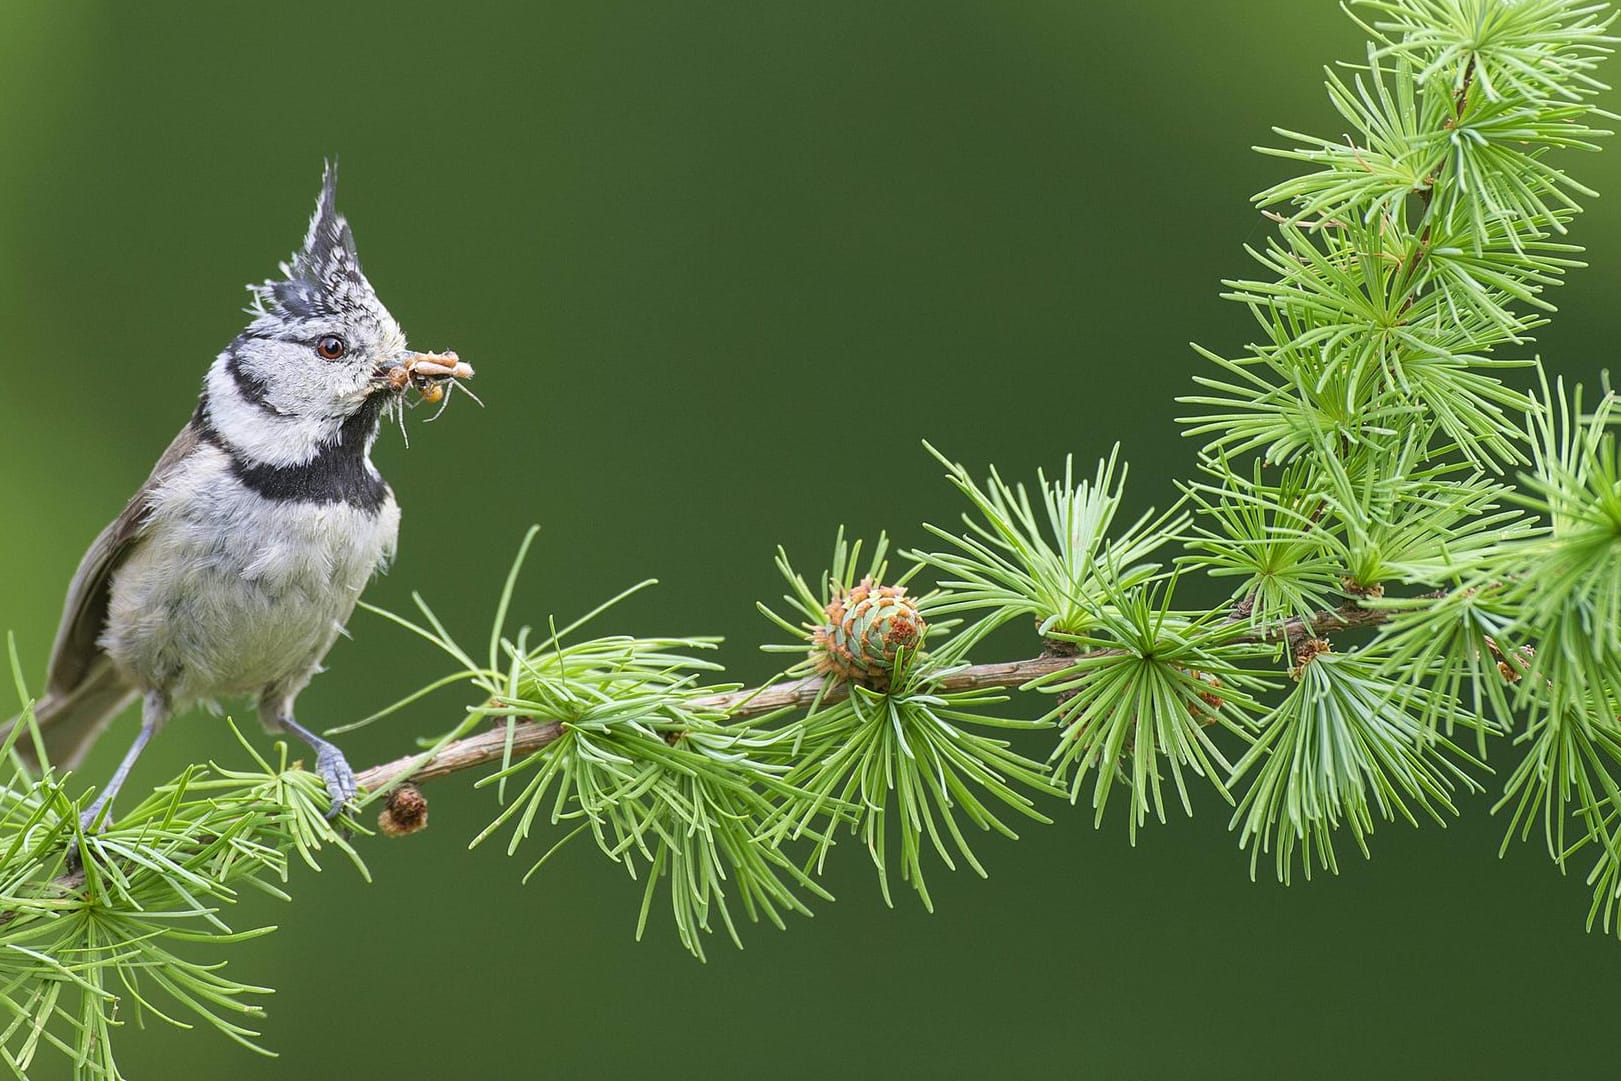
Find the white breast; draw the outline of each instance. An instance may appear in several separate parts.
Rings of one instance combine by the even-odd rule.
[[[227,456],[215,446],[201,445],[155,494],[143,538],[113,577],[104,649],[141,687],[166,690],[177,709],[190,701],[273,690],[293,693],[307,681],[348,619],[366,582],[393,554],[400,515],[391,493],[375,511],[340,503],[319,504],[269,500],[243,488],[231,473]]]

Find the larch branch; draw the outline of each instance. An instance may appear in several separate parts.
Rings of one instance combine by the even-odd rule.
[[[432,753],[410,755],[366,769],[355,778],[363,790],[376,793],[407,779],[418,783],[501,761],[509,755],[517,759],[543,748],[561,736],[565,727],[555,720],[522,720],[454,741]],[[757,717],[787,708],[807,708],[819,699],[828,704],[849,697],[848,683],[827,684],[823,676],[810,677],[695,699],[690,704],[696,708],[717,711],[738,719]],[[981,688],[1015,688],[1073,666],[1079,659],[1107,654],[1106,649],[1087,653],[1064,655],[1049,653],[1027,659],[968,666],[942,677],[936,685],[943,691],[959,691]],[[1364,608],[1352,602],[1337,609],[1325,610],[1234,638],[1239,642],[1291,642],[1303,636],[1325,636],[1380,624],[1391,618],[1389,610]]]

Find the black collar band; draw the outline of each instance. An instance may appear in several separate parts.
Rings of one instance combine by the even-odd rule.
[[[323,445],[314,457],[304,463],[282,466],[252,462],[220,435],[211,420],[205,394],[190,422],[200,441],[211,444],[227,454],[234,477],[248,489],[271,501],[322,504],[343,503],[364,511],[376,512],[390,495],[388,486],[369,464],[367,445],[376,432],[387,396],[377,394],[367,400],[357,412],[344,421],[334,441]]]

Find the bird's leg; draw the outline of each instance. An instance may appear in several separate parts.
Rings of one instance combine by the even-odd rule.
[[[166,697],[160,691],[151,691],[144,697],[141,729],[111,778],[91,806],[81,816],[81,827],[88,832],[124,784],[135,763],[155,732],[160,728],[169,715],[169,705]]]
[[[336,818],[359,790],[353,771],[339,748],[295,722],[290,703],[279,706],[274,712],[271,724],[276,729],[296,736],[310,746],[316,753],[316,769],[326,785],[331,803],[327,818]]]

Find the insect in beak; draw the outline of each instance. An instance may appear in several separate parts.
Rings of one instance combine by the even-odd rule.
[[[394,392],[403,391],[408,385],[417,391],[422,400],[432,403],[444,400],[449,384],[471,378],[475,372],[470,365],[460,360],[456,353],[448,351],[443,353],[422,353],[413,351],[405,353],[384,365],[378,373],[378,379]]]

